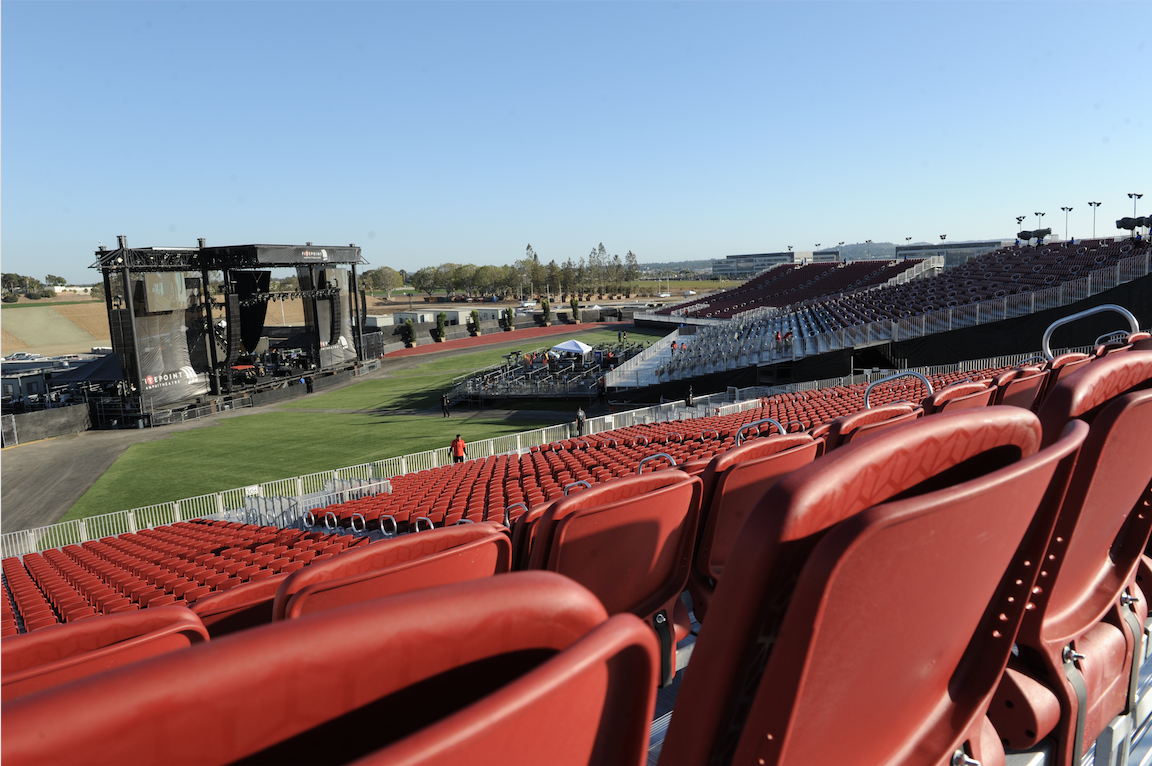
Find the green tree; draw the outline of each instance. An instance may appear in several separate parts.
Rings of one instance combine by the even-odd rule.
[[[541,301],[543,322],[546,326],[551,322],[551,313],[549,301],[546,297]]]
[[[580,321],[580,316],[579,301],[576,295],[570,299],[570,304],[573,322],[578,324]]]
[[[445,312],[442,311],[437,314],[436,323],[436,328],[437,338],[442,341],[444,341],[446,329],[445,331],[447,317]]]
[[[105,301],[105,293],[104,286],[102,283],[98,283],[90,288],[90,296],[95,300],[103,302]]]
[[[424,267],[411,275],[411,283],[414,288],[431,296],[435,291],[437,286],[436,282],[438,274],[438,270],[434,267]]]
[[[64,278],[50,274],[45,276],[45,284],[51,286],[63,286],[67,285],[67,280]]]

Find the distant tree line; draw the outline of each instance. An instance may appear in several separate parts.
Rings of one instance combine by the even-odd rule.
[[[0,277],[2,281],[3,303],[13,303],[18,301],[20,294],[30,299],[54,298],[56,293],[53,287],[67,285],[67,280],[56,275],[48,274],[43,281],[30,277],[13,273],[3,273]]]
[[[548,294],[569,295],[585,295],[632,294],[634,282],[639,278],[639,268],[636,256],[630,250],[625,256],[609,255],[603,243],[592,249],[587,257],[574,261],[570,258],[559,264],[554,260],[544,263],[530,244],[526,248],[525,257],[512,264],[499,266],[447,263],[423,268],[413,273],[392,272],[416,290],[430,295],[441,290],[451,296],[459,295],[508,297],[513,296],[536,297]],[[393,271],[388,268],[374,271]]]

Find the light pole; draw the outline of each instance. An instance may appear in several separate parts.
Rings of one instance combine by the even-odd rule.
[[[1018,216],[1016,218],[1018,232],[1022,227],[1022,223],[1024,219],[1025,221],[1025,216]]]
[[[1068,239],[1068,214],[1072,211],[1073,207],[1061,207],[1061,210],[1065,212],[1066,216],[1066,224],[1065,241],[1069,240]]]
[[[1038,247],[1042,239],[1042,235],[1038,232],[1042,227],[1042,217],[1046,215],[1046,213],[1040,212],[1033,213],[1038,217],[1037,234],[1037,245]]]
[[[1092,207],[1093,211],[1093,239],[1095,239],[1096,209],[1103,203],[1096,201],[1098,202],[1090,202],[1086,203]]]
[[[1133,218],[1136,218],[1137,202],[1138,199],[1142,198],[1143,194],[1129,193],[1128,197],[1133,200]]]

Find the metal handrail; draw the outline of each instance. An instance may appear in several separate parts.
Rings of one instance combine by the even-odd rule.
[[[360,513],[354,513],[351,517],[350,522],[352,531],[358,533],[362,533],[367,531],[367,523],[365,517]],[[361,522],[361,527],[357,530],[356,521],[358,517]]]
[[[585,480],[578,480],[567,485],[563,489],[563,493],[565,496],[569,494],[569,490],[573,487],[579,486],[581,485],[589,489],[591,488],[591,484]]]
[[[338,519],[334,513],[330,511],[325,513],[324,519],[325,527],[331,530],[339,527]],[[329,520],[331,518],[332,523],[330,525]]]
[[[642,473],[642,470],[645,463],[656,458],[662,457],[667,459],[674,468],[677,464],[670,454],[661,452],[662,453],[656,453],[645,458],[639,462],[637,472],[638,474]]]
[[[920,373],[912,371],[905,371],[883,378],[872,383],[867,387],[864,397],[864,405],[865,409],[870,409],[870,392],[878,385],[905,377],[915,377],[919,379],[924,383],[928,390],[929,397],[935,392],[927,377]]]
[[[506,506],[504,514],[504,526],[510,527],[510,510],[515,507],[518,506],[524,509],[525,513],[529,510],[525,503],[521,502],[517,502],[507,506]]]
[[[1107,343],[1122,341],[1126,341],[1130,334],[1129,332],[1122,330],[1118,330],[1100,336],[1095,340],[1093,345],[1096,346]]]
[[[455,525],[460,525],[466,523],[475,523],[472,519],[466,518],[462,518],[455,522]]]
[[[428,531],[434,530],[434,524],[429,517],[418,517],[415,522],[414,529],[417,533],[421,531],[420,524],[421,520],[427,522],[428,526]]]
[[[1139,323],[1135,316],[1128,310],[1118,305],[1112,304],[1102,304],[1054,321],[1045,331],[1042,340],[1042,351],[1047,361],[1055,358],[1051,351],[1050,340],[1054,331],[1059,327],[1089,316],[1100,313],[1113,312],[1121,314],[1129,323],[1132,333],[1139,333]]]
[[[775,425],[781,435],[786,434],[786,429],[776,420],[772,418],[764,418],[746,424],[737,430],[735,442],[738,447],[742,442],[742,436],[744,431],[763,424],[768,424]]]
[[[394,537],[398,532],[398,525],[394,516],[386,514],[380,516],[378,520],[381,533],[388,537]],[[390,520],[392,525],[391,531],[388,531],[385,527],[385,520]]]

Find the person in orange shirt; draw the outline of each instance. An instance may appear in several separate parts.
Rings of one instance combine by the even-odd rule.
[[[451,443],[451,447],[454,463],[462,463],[467,455],[466,447],[465,443],[460,434],[457,434],[455,439]]]

